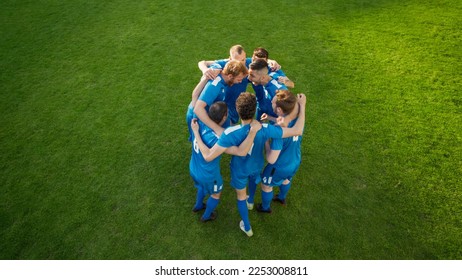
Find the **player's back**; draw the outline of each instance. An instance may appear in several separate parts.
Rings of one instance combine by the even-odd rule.
[[[282,141],[282,148],[280,153],[274,165],[277,168],[286,168],[290,166],[298,166],[301,161],[301,143],[303,136],[302,135],[298,136],[295,136],[282,139],[273,139],[273,141]],[[290,122],[288,127],[293,127],[298,119],[295,119]]]
[[[204,180],[216,178],[216,176],[220,174],[220,162],[221,156],[220,156],[209,162],[205,161],[200,150],[196,139],[192,133],[192,154],[190,162],[190,169],[191,175]],[[214,131],[198,120],[199,124],[199,133],[201,134],[201,138],[205,145],[209,148],[213,147],[218,140],[218,136],[214,132]]]

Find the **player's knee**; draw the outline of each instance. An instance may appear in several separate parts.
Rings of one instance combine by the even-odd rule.
[[[272,191],[272,187],[270,186],[268,186],[263,184],[261,185],[262,187],[262,191],[267,192],[271,192]]]

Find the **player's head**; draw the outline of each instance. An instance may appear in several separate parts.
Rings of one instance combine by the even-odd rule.
[[[209,109],[208,114],[211,120],[220,125],[220,126],[226,121],[228,113],[228,109],[226,103],[222,101],[219,101],[212,104]]]
[[[233,60],[243,61],[244,62],[246,58],[246,54],[243,47],[240,45],[235,45],[230,48],[230,59]]]
[[[222,72],[222,76],[227,84],[230,86],[234,84],[236,84],[241,83],[244,78],[248,75],[248,70],[243,62],[235,60],[230,60],[225,66]]]
[[[236,101],[236,109],[241,119],[245,121],[246,120],[251,120],[254,118],[256,111],[256,107],[257,101],[255,95],[248,92],[242,92]]]
[[[255,85],[261,85],[263,81],[263,80],[268,74],[268,64],[266,60],[260,58],[258,59],[257,59],[249,65],[249,80]]]
[[[259,58],[263,59],[267,61],[269,57],[269,54],[267,50],[263,48],[259,47],[254,50],[252,57],[252,62]]]
[[[287,90],[277,90],[272,102],[273,111],[279,116],[284,116],[290,114],[294,109],[297,103],[297,99],[296,95]]]

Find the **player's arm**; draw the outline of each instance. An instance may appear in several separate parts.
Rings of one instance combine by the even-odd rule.
[[[295,86],[294,82],[290,80],[287,76],[281,76],[278,78],[278,82],[282,83],[283,84],[289,88],[294,88]]]
[[[216,69],[210,68],[211,65],[215,63],[215,61],[209,61],[203,60],[198,63],[198,67],[202,72],[205,77],[210,80],[214,80],[222,70],[220,69]]]
[[[282,138],[285,138],[295,136],[299,136],[303,134],[303,132],[305,121],[305,114],[306,98],[305,94],[298,94],[298,98],[299,110],[298,118],[294,126],[291,128],[284,127],[283,129],[283,133]]]
[[[269,140],[265,142],[266,159],[268,163],[273,164],[275,163],[278,158],[281,151],[282,150],[275,150],[271,149],[270,143]]]
[[[202,155],[207,162],[209,162],[213,160],[222,154],[227,149],[224,147],[222,147],[217,144],[215,144],[212,148],[208,148],[203,141],[199,132],[199,126],[197,122],[197,119],[193,119],[191,123],[191,128],[193,132],[198,146]]]
[[[212,120],[210,118],[207,113],[206,109],[207,103],[202,100],[197,100],[197,101],[194,107],[194,112],[199,119],[207,126],[213,130],[218,136],[220,136],[224,130],[224,129]]]
[[[271,116],[265,113],[263,113],[261,117],[260,121],[271,121],[275,123],[277,122],[277,118]]]
[[[276,71],[280,70],[281,68],[281,67],[277,62],[277,61],[269,59],[267,61],[269,66],[271,67],[271,71],[275,72]]]
[[[208,80],[207,79],[205,75],[204,74],[201,78],[200,82],[197,84],[192,93],[191,105],[194,107],[203,89],[207,83]]]
[[[239,156],[246,156],[250,150],[252,146],[255,137],[257,133],[262,127],[261,123],[253,119],[251,124],[249,132],[246,138],[239,146],[239,147],[234,146],[227,148],[226,153],[229,154]]]

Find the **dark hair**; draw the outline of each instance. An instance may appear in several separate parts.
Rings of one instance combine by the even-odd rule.
[[[255,95],[248,92],[242,92],[236,101],[236,108],[239,115],[242,120],[249,120],[253,119],[256,112],[256,107],[257,101]]]
[[[223,117],[227,114],[227,107],[226,103],[222,101],[219,101],[212,104],[209,109],[208,114],[211,120],[218,124],[222,121]]]
[[[254,56],[260,58],[264,59],[268,59],[269,58],[269,54],[267,50],[263,48],[259,47],[260,48],[256,48],[253,53]]]
[[[258,71],[263,69],[267,69],[268,67],[268,62],[263,59],[259,58],[257,59],[249,65],[249,68],[252,70]]]

